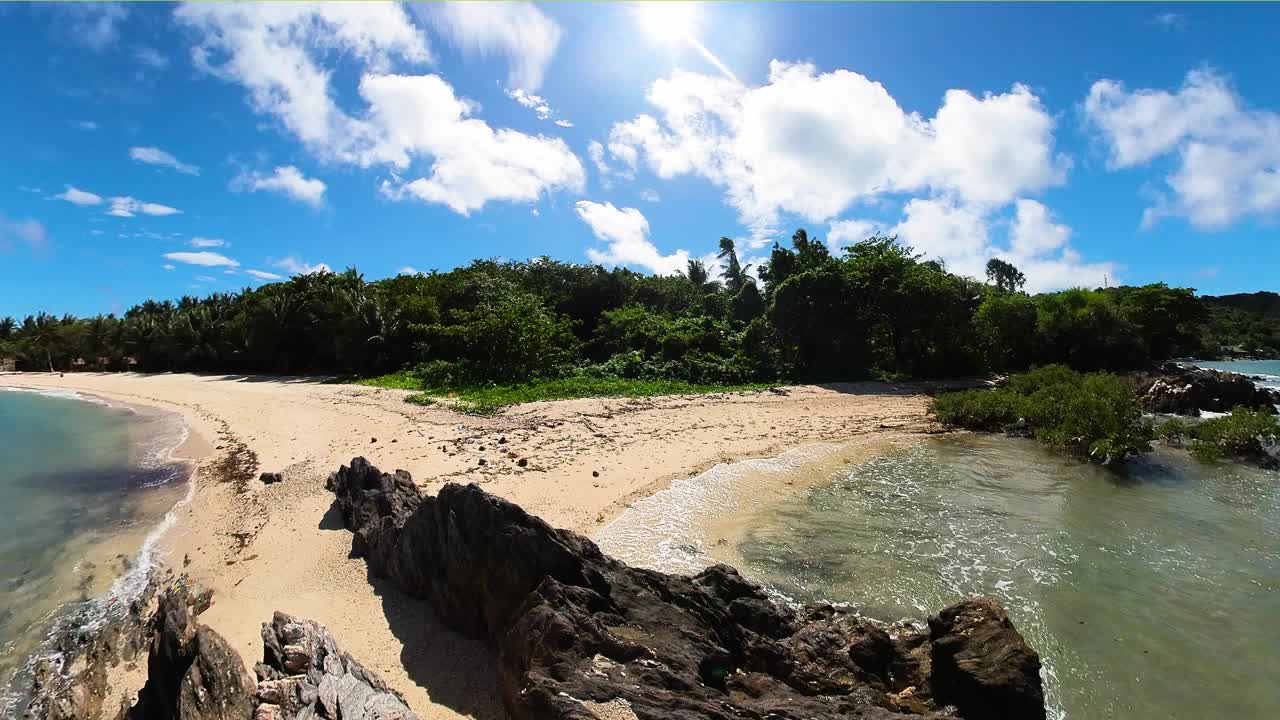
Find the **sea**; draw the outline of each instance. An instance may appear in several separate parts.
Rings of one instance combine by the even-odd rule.
[[[0,719],[20,716],[24,687],[35,659],[58,653],[50,639],[72,623],[85,631],[128,609],[129,601],[142,589],[156,554],[159,538],[172,522],[176,506],[191,499],[191,464],[174,458],[172,452],[185,440],[187,431],[181,416],[147,409],[126,407],[74,392],[36,392],[0,386]]]
[[[1280,718],[1280,473],[1236,463],[1201,464],[1179,449],[1162,447],[1118,472],[1061,457],[1028,440],[995,435],[955,434],[854,452],[837,445],[812,445],[772,458],[722,464],[637,503],[596,536],[603,550],[633,564],[668,572],[692,573],[714,562],[727,562],[763,585],[783,603],[831,602],[880,621],[923,621],[930,613],[973,594],[999,597],[1028,642],[1040,653],[1050,718]],[[1259,384],[1280,380],[1280,363],[1258,361],[1203,364],[1257,376]]]

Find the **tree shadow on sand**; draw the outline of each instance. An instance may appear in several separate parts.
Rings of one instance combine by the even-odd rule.
[[[464,636],[443,625],[426,603],[403,592],[386,579],[367,573],[367,580],[381,603],[389,627],[402,646],[400,661],[411,681],[426,691],[431,702],[476,720],[504,720],[507,716],[502,705],[497,672],[492,655],[480,642]],[[346,531],[338,505],[334,502],[319,522],[319,529]]]

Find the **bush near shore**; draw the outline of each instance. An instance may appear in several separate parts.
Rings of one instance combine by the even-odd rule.
[[[1259,462],[1265,465],[1275,465],[1278,459],[1269,453],[1267,449],[1275,448],[1280,441],[1280,422],[1275,415],[1261,410],[1238,406],[1229,415],[1216,417],[1197,423],[1190,423],[1176,418],[1168,420],[1157,428],[1157,436],[1172,444],[1185,445],[1194,457],[1207,461],[1230,459],[1244,459]]]
[[[1106,372],[1080,373],[1062,365],[1050,365],[1008,378],[1000,387],[987,390],[973,390],[943,394],[934,400],[932,408],[939,420],[947,425],[983,431],[1004,431],[1026,434],[1055,449],[1101,464],[1120,462],[1149,451],[1154,434],[1151,422],[1145,418],[1131,387],[1119,377]]]

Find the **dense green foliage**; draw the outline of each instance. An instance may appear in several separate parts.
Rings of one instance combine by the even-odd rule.
[[[986,431],[1006,430],[1022,431],[1053,448],[1103,464],[1121,461],[1150,450],[1153,430],[1149,421],[1145,419],[1130,386],[1118,377],[1106,372],[1082,374],[1062,365],[1051,365],[1010,377],[1001,387],[989,390],[973,390],[940,395],[933,403],[933,411],[944,424]]]
[[[1280,439],[1280,423],[1275,416],[1263,411],[1237,407],[1229,415],[1206,420],[1191,428],[1189,433],[1191,454],[1199,459],[1210,460],[1233,458],[1263,459],[1267,457],[1265,448],[1276,444]]]
[[[411,368],[418,387],[513,387],[536,380],[587,378],[717,385],[775,381],[954,376],[991,371],[1014,372],[1036,365],[1063,363],[1078,370],[1125,370],[1179,355],[1217,356],[1220,346],[1275,349],[1280,308],[1273,295],[1198,299],[1192,290],[1153,285],[1029,295],[1021,291],[1023,274],[1005,261],[988,267],[990,284],[951,273],[938,261],[923,259],[891,238],[874,237],[835,253],[801,229],[787,247],[776,244],[753,278],[730,238],[719,240],[719,273],[694,260],[683,276],[655,276],[541,259],[524,262],[479,261],[451,271],[367,281],[355,270],[307,275],[236,292],[141,303],[123,314],[82,318],[42,314],[0,321],[0,357],[14,357],[22,370],[123,369],[233,373],[331,373],[369,377]]]

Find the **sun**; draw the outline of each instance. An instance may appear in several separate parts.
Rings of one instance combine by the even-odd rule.
[[[636,8],[640,24],[649,38],[662,43],[677,43],[693,37],[697,19],[698,9],[696,3],[671,0],[657,0],[637,3]]]

